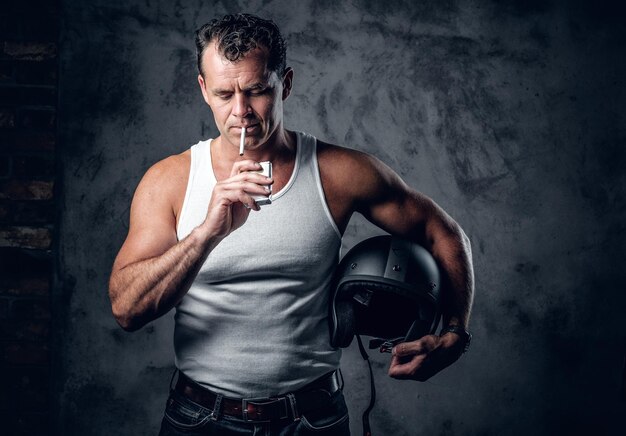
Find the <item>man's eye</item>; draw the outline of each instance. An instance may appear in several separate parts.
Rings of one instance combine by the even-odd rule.
[[[256,89],[250,92],[250,95],[254,96],[258,96],[262,95],[267,94],[270,88],[264,88],[262,89]]]
[[[222,100],[227,100],[231,98],[232,94],[227,94],[219,93],[221,94],[216,94],[217,97]]]

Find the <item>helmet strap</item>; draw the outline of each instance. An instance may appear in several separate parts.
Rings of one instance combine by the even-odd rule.
[[[369,420],[369,415],[375,404],[376,394],[375,384],[374,379],[373,372],[369,356],[366,351],[361,339],[360,335],[356,334],[359,350],[363,359],[367,362],[369,370],[370,376],[370,402],[367,408],[363,413],[362,417],[363,429],[363,436],[371,436],[371,430]]]

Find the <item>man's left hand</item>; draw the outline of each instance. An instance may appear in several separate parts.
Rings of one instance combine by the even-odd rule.
[[[440,337],[436,335],[427,335],[415,341],[401,343],[395,346],[392,351],[392,358],[388,373],[389,376],[399,379],[411,379],[419,381],[425,381],[437,373],[453,363],[463,354],[464,346],[463,340],[456,334],[452,333],[448,333]]]

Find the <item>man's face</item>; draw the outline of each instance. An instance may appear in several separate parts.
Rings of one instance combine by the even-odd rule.
[[[283,110],[283,101],[288,97],[291,87],[292,72],[289,68],[282,78],[267,68],[267,51],[263,48],[256,48],[237,61],[231,62],[224,58],[216,49],[216,45],[212,43],[205,50],[202,57],[202,70],[204,74],[197,77],[205,100],[214,114],[215,123],[223,139],[238,149],[242,127],[246,127],[246,149],[256,149],[266,143],[282,124]]]

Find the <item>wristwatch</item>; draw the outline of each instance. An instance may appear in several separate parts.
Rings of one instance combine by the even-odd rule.
[[[447,333],[454,333],[460,336],[464,342],[464,346],[463,353],[467,352],[470,346],[472,335],[460,325],[450,325],[441,329],[440,337]]]

